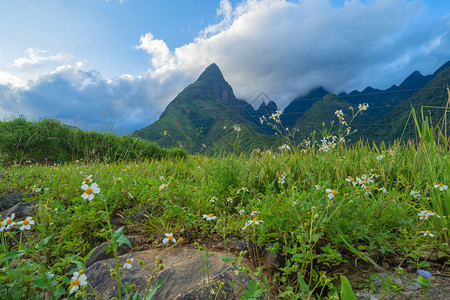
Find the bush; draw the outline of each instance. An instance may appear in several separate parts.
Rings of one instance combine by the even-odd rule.
[[[126,161],[144,159],[160,159],[164,157],[186,157],[187,153],[180,149],[166,149],[158,147],[155,143],[128,136],[118,136],[112,133],[87,132],[63,124],[59,121],[52,119],[46,119],[36,122],[29,122],[23,118],[18,118],[8,122],[0,122],[0,159],[4,164],[21,163],[28,161],[42,163],[63,163],[78,160],[83,160],[87,162],[99,161],[110,162],[122,160]]]

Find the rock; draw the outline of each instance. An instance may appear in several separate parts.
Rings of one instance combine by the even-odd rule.
[[[12,207],[2,212],[1,215],[2,218],[5,218],[13,213],[15,213],[15,218],[20,218],[30,216],[34,216],[36,212],[37,208],[37,204],[34,202],[19,202]]]
[[[286,263],[286,258],[282,255],[279,253],[274,253],[266,249],[264,252],[262,259],[263,263],[266,268],[272,269],[276,269],[284,267]],[[271,246],[267,248],[270,248],[274,245],[269,245]]]
[[[93,264],[96,262],[112,258],[114,257],[114,253],[111,251],[107,253],[107,249],[106,248],[108,244],[109,243],[105,242],[100,245],[95,248],[95,249],[89,257],[86,262],[86,268],[88,268]],[[123,244],[117,248],[118,255],[123,255],[131,251],[131,249],[127,244]],[[134,242],[133,238],[129,238],[131,244],[133,247]]]
[[[20,202],[23,202],[23,200],[25,197],[26,196],[20,193],[15,193],[0,199],[0,212],[2,212],[9,209],[14,206]]]
[[[232,248],[233,250],[242,251],[248,251],[248,243],[246,240],[234,238],[235,237],[231,237],[227,239],[227,241],[231,249]]]
[[[218,280],[224,284],[216,299],[237,299],[250,280],[252,280],[250,276],[242,272],[235,274],[236,267],[232,264],[223,262],[220,256],[227,256],[227,253],[209,252],[208,257],[208,271],[205,271],[204,259],[200,254],[198,250],[178,247],[167,250],[148,250],[125,255],[120,257],[122,283],[128,282],[136,285],[142,298],[150,283],[153,287],[160,279],[164,278],[163,284],[157,291],[153,299],[175,299],[182,300],[208,298],[213,288],[216,293],[220,284]],[[102,298],[108,299],[117,295],[117,284],[110,274],[110,270],[115,268],[114,259],[108,259],[95,263],[85,271],[88,281]],[[134,258],[132,269],[123,269],[123,265],[128,258]],[[146,265],[157,269],[152,279],[152,272],[147,268],[138,264],[138,260],[143,260]],[[164,265],[164,270],[158,270],[161,260]],[[231,288],[230,281],[234,284],[235,290]],[[123,297],[126,294],[122,289]],[[243,262],[249,267],[248,262]]]

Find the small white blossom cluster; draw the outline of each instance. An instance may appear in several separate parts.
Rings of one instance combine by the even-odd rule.
[[[282,172],[282,173],[278,179],[278,183],[280,184],[284,184],[285,182],[285,180],[286,176],[287,176],[285,172]]]
[[[348,182],[352,183],[353,186],[359,186],[364,189],[365,189],[365,193],[366,195],[370,195],[371,193],[369,189],[369,185],[374,183],[374,179],[378,178],[380,176],[376,174],[373,174],[369,176],[365,174],[364,174],[359,177],[353,178],[349,176],[349,177],[345,179]],[[383,187],[381,188],[377,188],[377,190],[382,192],[387,194],[387,190]]]
[[[280,146],[279,149],[282,150],[290,150],[290,146],[286,144],[284,144]]]
[[[364,111],[368,109],[369,108],[369,104],[365,103],[361,104],[358,105],[358,110],[360,111]]]
[[[233,125],[234,130],[238,133],[239,131],[240,133],[241,129],[239,125]]]

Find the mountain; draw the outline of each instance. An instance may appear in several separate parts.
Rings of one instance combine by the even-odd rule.
[[[444,109],[447,104],[448,99],[447,88],[450,83],[450,62],[447,62],[432,75],[433,79],[422,89],[413,95],[411,98],[395,107],[392,111],[373,125],[370,129],[371,136],[367,137],[376,141],[387,140],[391,141],[402,136],[406,139],[416,137],[412,116],[410,119],[411,107],[415,109],[417,117],[422,120],[422,109],[424,117],[431,118],[431,122],[435,127],[442,118],[444,114]]]
[[[313,104],[320,100],[329,93],[322,87],[318,87],[309,92],[307,95],[294,99],[284,110],[280,118],[282,123],[284,127],[292,127],[301,116],[309,109],[313,106]]]
[[[195,82],[187,86],[169,104],[156,122],[132,134],[133,136],[155,141],[161,146],[184,146],[197,151],[201,149],[203,144],[208,147],[225,147],[230,144],[234,144],[236,133],[232,125],[239,125],[241,129],[239,133],[242,144],[249,146],[264,146],[266,140],[270,143],[275,142],[276,137],[263,135],[254,128],[258,128],[259,118],[258,112],[254,110],[252,106],[245,101],[236,99],[231,87],[226,81],[217,65],[213,63],[205,69]]]

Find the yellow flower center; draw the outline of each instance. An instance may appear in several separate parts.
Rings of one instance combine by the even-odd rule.
[[[71,282],[72,286],[78,286],[80,284],[79,279],[75,279]]]
[[[169,241],[172,241],[173,240],[173,236],[168,236],[167,239],[168,237]]]
[[[131,264],[131,259],[127,259],[126,262],[127,264]]]
[[[8,219],[7,221],[6,219],[6,224],[8,225],[12,223],[14,221],[12,219]]]
[[[179,242],[183,242],[183,238],[181,236],[179,239]]]
[[[210,218],[214,216],[211,212],[208,216],[210,217]]]
[[[429,235],[430,233],[431,232],[427,230],[427,231],[424,232]]]
[[[355,181],[355,179],[351,178],[350,177],[350,181],[353,182]]]
[[[23,220],[23,225],[26,225],[24,226],[29,225],[30,221],[29,220],[25,220],[24,222]]]
[[[441,183],[440,182],[439,187],[442,187],[444,185]]]
[[[422,218],[426,218],[426,214],[424,214],[423,213]]]
[[[330,192],[334,195],[337,195],[337,191],[333,190]]]
[[[85,182],[89,180],[89,176],[84,179]]]
[[[258,220],[259,219],[255,218],[254,217],[253,222],[257,222]]]
[[[93,193],[93,192],[92,188],[88,187],[87,189],[86,187],[85,193],[89,195]]]

